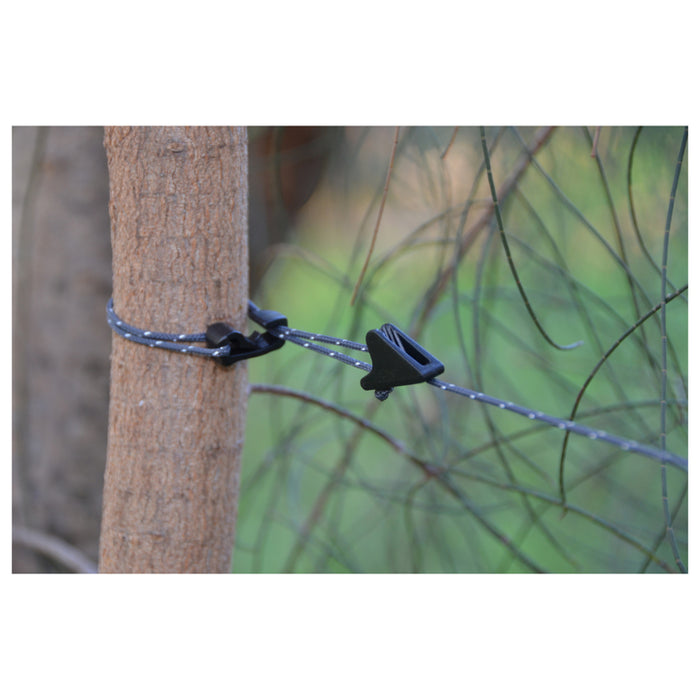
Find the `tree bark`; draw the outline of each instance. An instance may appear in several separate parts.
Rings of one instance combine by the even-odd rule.
[[[207,359],[138,345],[115,335],[113,339],[110,397],[110,417],[99,567],[101,572],[230,572],[234,538],[240,465],[247,398],[247,375],[244,362],[226,369]],[[247,140],[245,128],[142,128],[110,127],[104,132],[110,179],[110,208],[113,260],[113,295],[116,314],[132,325],[167,333],[202,332],[213,321],[225,320],[241,330],[245,329],[248,293],[247,206]]]
[[[15,127],[13,131],[13,524],[64,540],[97,560],[107,426],[110,331],[104,322],[104,298],[111,288],[107,169],[100,127]],[[17,543],[13,548],[13,572],[59,572],[67,569]]]

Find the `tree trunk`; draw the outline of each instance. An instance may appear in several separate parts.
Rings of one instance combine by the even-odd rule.
[[[110,332],[104,321],[104,298],[111,288],[107,172],[101,129],[94,127],[17,127],[13,129],[13,501],[13,525],[66,541],[96,561],[102,496],[107,425]],[[13,550],[13,572],[54,572],[67,570],[44,557],[31,554],[26,537]]]
[[[243,362],[226,369],[208,359],[138,345],[115,335],[113,339],[110,398],[110,418],[100,553],[100,572],[230,572],[236,515],[239,474],[246,410],[247,374]],[[132,325],[167,333],[199,333],[214,321],[225,320],[241,330],[245,329],[248,293],[247,208],[247,140],[245,128],[144,128],[110,127],[104,132],[110,179],[110,207],[113,260],[113,295],[116,314]]]

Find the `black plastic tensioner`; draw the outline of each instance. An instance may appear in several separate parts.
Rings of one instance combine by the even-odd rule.
[[[380,400],[385,400],[394,387],[422,383],[444,372],[444,365],[408,335],[392,324],[386,323],[380,329],[370,330],[366,336],[367,347],[372,360],[372,367],[369,373],[360,380],[362,389],[375,391],[375,396]]]
[[[275,311],[262,310],[249,300],[248,314],[251,319],[267,330],[265,333],[254,332],[249,336],[244,335],[225,322],[217,322],[208,326],[205,335],[208,348],[223,348],[228,346],[230,354],[213,357],[222,366],[229,366],[237,362],[266,354],[281,347],[285,344],[285,340],[269,332],[274,328],[288,325],[287,317]]]

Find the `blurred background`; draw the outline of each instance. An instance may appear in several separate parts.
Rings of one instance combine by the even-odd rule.
[[[557,349],[539,332],[518,290],[494,215],[479,128],[253,127],[249,129],[251,297],[259,306],[284,312],[293,327],[363,341],[367,330],[390,321],[409,333],[445,364],[447,381],[557,416],[570,417],[584,384],[575,420],[610,433],[658,446],[661,421],[662,331],[660,312],[618,342],[661,299],[664,234],[684,128],[487,128],[485,134],[512,262],[537,321],[556,344],[584,343],[572,350]],[[248,364],[251,385],[234,563],[234,572],[657,572],[678,570],[666,536],[660,464],[610,445],[571,436],[566,447],[562,432],[425,385],[399,388],[382,404],[360,388],[360,372],[290,345]],[[107,170],[100,127],[20,127],[13,129],[13,571],[18,572],[88,571],[97,559],[102,483],[106,447],[110,337],[103,310],[111,289]],[[683,290],[667,304],[667,449],[687,456],[687,294]],[[669,232],[666,295],[681,291],[688,278],[687,160],[683,159]],[[668,503],[679,554],[687,564],[687,473],[667,466]],[[382,209],[376,243],[353,306],[351,302]],[[560,502],[562,480],[569,508],[565,515]],[[429,469],[441,471],[445,478],[427,478]],[[596,364],[615,348],[594,376]]]

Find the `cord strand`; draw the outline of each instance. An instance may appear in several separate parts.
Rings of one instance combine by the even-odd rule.
[[[684,472],[688,471],[688,460],[663,449],[613,435],[601,430],[593,429],[573,421],[555,417],[538,410],[534,410],[447,382],[432,378],[425,381],[431,386],[514,413],[593,440],[601,440],[626,451],[633,452],[674,466]],[[110,299],[107,305],[107,320],[112,330],[125,339],[150,347],[213,358],[218,358],[230,355],[231,347],[213,348],[199,347],[191,343],[206,342],[206,333],[182,334],[172,334],[149,331],[132,326],[119,318]],[[364,352],[369,352],[367,345],[331,336],[291,328],[285,325],[278,325],[267,330],[274,336],[366,372],[372,371],[372,365],[337,350],[341,348]],[[398,346],[402,348],[400,339],[394,339]],[[389,392],[380,392],[385,399]],[[326,347],[320,343],[332,346]]]

